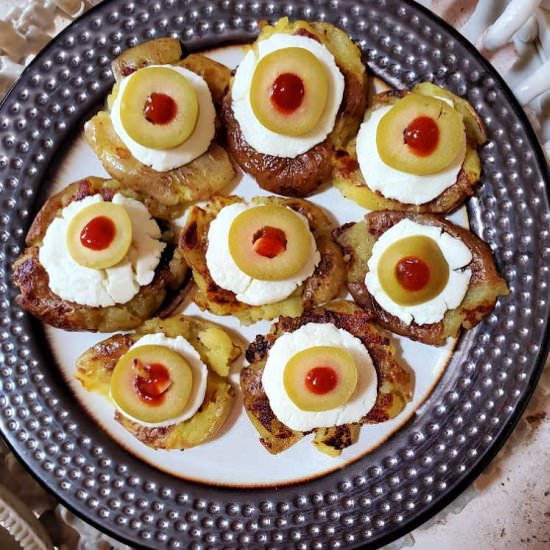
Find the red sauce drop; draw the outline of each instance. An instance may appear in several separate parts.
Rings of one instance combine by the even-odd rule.
[[[109,247],[115,237],[116,231],[116,227],[112,219],[106,216],[99,216],[90,220],[82,229],[80,235],[80,240],[82,245],[87,248],[97,251],[103,250]]]
[[[158,125],[162,125],[170,123],[175,117],[177,113],[177,105],[173,98],[163,93],[152,93],[147,99],[144,108],[144,114],[146,119],[153,124]]]
[[[422,290],[429,283],[430,275],[430,269],[427,263],[420,258],[414,256],[410,256],[401,259],[396,266],[396,277],[401,286],[407,290],[414,291]]]
[[[253,248],[256,253],[264,257],[272,259],[282,253],[286,250],[287,241],[285,232],[278,228],[267,226],[256,233],[253,238]]]
[[[333,368],[328,366],[320,366],[312,368],[306,375],[305,386],[309,391],[318,395],[322,395],[330,392],[336,387],[338,380],[337,374]]]
[[[420,116],[413,120],[407,127],[404,132],[404,140],[414,154],[421,156],[428,156],[434,151],[437,146],[439,139],[439,129],[437,123],[431,118],[427,116]]]
[[[302,79],[298,76],[292,73],[282,73],[277,77],[272,86],[270,94],[270,99],[275,108],[284,114],[290,114],[300,107],[304,97],[305,89]]]
[[[159,363],[145,364],[134,358],[133,366],[136,373],[134,380],[135,390],[140,399],[150,405],[159,405],[164,399],[165,395],[171,384],[170,376],[166,367]]]

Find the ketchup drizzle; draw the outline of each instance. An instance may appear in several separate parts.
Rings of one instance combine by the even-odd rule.
[[[136,374],[134,378],[134,388],[136,393],[141,400],[149,405],[155,406],[163,402],[167,390],[172,386],[168,369],[164,365],[157,363],[146,364],[135,358],[132,365]]]
[[[430,269],[428,265],[423,259],[413,256],[409,256],[401,259],[396,266],[396,277],[401,286],[407,290],[414,291],[422,290],[429,283],[430,277]]]
[[[147,99],[144,108],[144,115],[147,120],[153,124],[158,125],[164,125],[170,123],[175,117],[177,113],[177,105],[173,98],[165,94],[153,92]]]
[[[82,229],[80,235],[81,244],[85,247],[92,250],[99,251],[106,249],[112,242],[116,234],[116,227],[113,221],[108,216],[97,216],[89,221]]]
[[[309,370],[307,374],[306,373],[305,384],[306,388],[311,392],[317,395],[323,395],[333,390],[336,386],[338,382],[337,374],[333,368],[329,366],[318,366]]]
[[[404,140],[414,154],[424,157],[430,155],[437,147],[439,140],[439,128],[437,124],[431,117],[425,116],[421,116],[414,119],[407,127],[404,131]]]
[[[285,232],[281,229],[269,226],[266,226],[256,233],[253,238],[253,247],[255,252],[260,255],[271,259],[277,256],[286,250],[287,241]]]
[[[284,114],[290,114],[300,107],[304,99],[305,89],[302,78],[292,73],[282,73],[273,82],[270,94],[270,99],[275,108]]]

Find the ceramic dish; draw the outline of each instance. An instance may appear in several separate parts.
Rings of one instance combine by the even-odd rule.
[[[0,250],[3,364],[1,370],[0,424],[6,439],[34,474],[72,509],[97,526],[129,543],[156,547],[271,545],[282,547],[312,548],[382,544],[418,524],[446,504],[479,472],[504,441],[524,407],[541,370],[546,351],[549,234],[546,221],[549,213],[544,160],[523,113],[497,74],[458,35],[417,6],[395,0],[274,3],[270,2],[105,2],[76,22],[37,57],[0,107],[0,168],[3,184]],[[170,34],[180,37],[191,52],[252,40],[260,19],[276,20],[283,15],[329,21],[343,29],[360,44],[370,71],[398,88],[429,79],[469,99],[488,126],[490,142],[480,151],[484,170],[480,192],[467,203],[471,228],[489,243],[512,292],[483,323],[454,343],[443,350],[402,341],[403,356],[416,369],[416,397],[405,413],[386,425],[364,428],[359,442],[334,461],[301,444],[276,457],[267,454],[239,409],[218,439],[180,454],[146,450],[111,422],[112,411],[73,384],[71,368],[75,357],[102,336],[69,334],[44,328],[21,311],[12,300],[16,292],[9,279],[10,265],[20,251],[32,216],[54,188],[86,175],[104,173],[81,137],[82,124],[102,103],[112,83],[110,61],[126,48],[147,39]],[[358,220],[363,211],[331,189],[313,197],[314,202],[328,206],[340,221]],[[244,177],[233,191],[245,197],[260,194],[252,181]],[[238,63],[238,47],[210,53],[228,64]],[[248,339],[265,330],[258,324],[239,332]],[[230,320],[218,319],[223,325],[237,327]],[[184,313],[197,314],[189,305]]]

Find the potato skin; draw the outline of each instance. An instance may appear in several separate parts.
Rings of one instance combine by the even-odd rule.
[[[87,390],[98,393],[110,400],[110,392],[109,388],[112,372],[120,358],[145,334],[162,333],[169,337],[183,336],[195,347],[209,368],[205,400],[195,415],[186,421],[163,427],[151,428],[130,420],[117,411],[114,416],[116,420],[138,439],[148,446],[158,449],[184,449],[196,446],[216,435],[232,410],[235,395],[235,391],[225,377],[229,372],[230,363],[239,356],[241,351],[234,341],[230,347],[222,350],[205,346],[201,341],[201,335],[210,330],[221,332],[230,338],[220,327],[208,321],[180,316],[164,319],[155,318],[148,321],[132,334],[116,334],[94,345],[77,359],[77,378]],[[215,356],[216,360],[215,365],[211,359]],[[223,377],[220,372],[227,373]]]
[[[186,165],[163,172],[158,172],[134,158],[114,130],[109,113],[101,110],[85,124],[85,137],[109,174],[120,182],[126,187],[150,196],[169,211],[172,218],[180,216],[188,205],[198,201],[208,199],[212,194],[220,191],[232,181],[235,175],[235,170],[227,153],[216,138],[205,153]],[[162,38],[143,43],[122,53],[113,63],[113,70],[117,82],[107,103],[111,106],[118,89],[118,81],[139,69],[154,64],[169,64],[182,66],[203,77],[209,86],[215,104],[218,108],[229,84],[230,69],[200,54],[191,54],[181,60],[182,51],[179,41],[173,38]],[[218,127],[219,135],[219,121],[215,121]]]
[[[206,262],[209,224],[223,207],[236,202],[242,202],[241,198],[216,196],[209,204],[202,208],[196,206],[192,208],[180,236],[179,246],[187,263],[192,269],[193,277],[198,289],[194,296],[194,300],[201,309],[206,309],[217,315],[236,315],[244,325],[263,319],[272,319],[280,315],[298,316],[304,308],[320,304],[335,298],[341,291],[345,278],[345,268],[342,255],[338,245],[332,240],[331,231],[335,226],[328,216],[317,206],[302,199],[286,199],[275,197],[256,197],[251,201],[257,204],[273,204],[286,206],[302,214],[307,218],[321,256],[321,261],[312,275],[290,296],[279,302],[262,306],[249,306],[238,301],[234,293],[218,286],[211,277]]]
[[[234,179],[235,171],[225,150],[214,141],[205,153],[193,161],[183,166],[164,172],[158,172],[145,165],[133,157],[113,128],[110,116],[106,111],[101,111],[85,124],[85,135],[88,142],[111,177],[120,181],[127,187],[150,196],[170,212],[172,219],[182,215],[188,206],[195,202],[208,199],[211,195],[224,189]]]
[[[232,409],[235,391],[229,382],[213,372],[209,372],[205,397],[203,403],[195,415],[186,421],[163,427],[147,427],[126,417],[116,410],[115,416],[116,420],[135,437],[143,443],[156,449],[172,450],[176,449],[181,450],[192,448],[214,437],[226,421]]]
[[[270,349],[278,337],[287,332],[292,332],[309,322],[322,323],[330,323],[349,332],[360,339],[369,352],[378,375],[378,395],[374,406],[358,423],[313,430],[315,434],[313,442],[317,449],[332,456],[338,455],[342,450],[356,441],[359,434],[359,426],[363,424],[384,422],[398,415],[412,398],[414,379],[412,371],[398,360],[396,351],[386,334],[373,323],[374,317],[351,302],[340,301],[306,311],[300,318],[280,317],[278,322],[273,325],[270,333],[264,336],[258,335],[254,341],[250,343],[246,351],[246,359],[251,365],[241,370],[241,386],[245,408],[260,436],[260,441],[270,453],[275,454],[284,450],[298,441],[305,434],[287,427],[275,417],[261,383],[262,372]]]
[[[474,194],[480,179],[481,166],[477,151],[477,147],[483,143],[478,141],[483,138],[480,132],[484,131],[483,123],[466,101],[447,92],[455,101],[462,100],[461,109],[470,114],[468,121],[476,115],[479,127],[473,122],[466,124],[467,144],[465,160],[456,182],[431,201],[419,205],[404,203],[385,197],[381,193],[371,190],[360,169],[356,153],[356,139],[351,140],[347,146],[336,152],[332,175],[333,183],[346,197],[371,210],[390,210],[407,211],[421,213],[449,213],[462,206],[467,199]],[[372,105],[365,115],[366,120],[374,110],[395,103],[410,92],[399,90],[390,90],[375,95],[372,100]],[[421,89],[425,95],[433,95],[439,93],[442,89],[432,85]],[[466,111],[464,104],[468,106],[471,111]],[[414,87],[413,92],[418,91]]]
[[[319,41],[331,51],[345,79],[344,95],[334,128],[327,138],[304,153],[293,158],[286,158],[262,154],[250,146],[244,138],[239,124],[234,116],[230,90],[224,100],[222,112],[227,131],[227,140],[231,153],[242,169],[252,175],[261,187],[271,192],[286,196],[297,197],[306,197],[315,192],[319,186],[330,179],[334,146],[338,147],[349,140],[356,132],[366,105],[367,91],[367,76],[361,60],[360,51],[342,31],[326,23],[308,23],[304,21],[289,23],[288,18],[283,18],[274,26],[264,26],[259,39],[267,38],[274,33],[280,33],[304,35]]]
[[[138,293],[127,303],[106,307],[98,307],[86,306],[65,300],[51,291],[47,273],[39,260],[39,247],[49,225],[62,209],[71,202],[98,193],[106,200],[111,200],[115,193],[119,192],[127,196],[141,200],[140,196],[132,191],[125,189],[117,182],[100,178],[91,177],[73,183],[46,201],[33,222],[26,237],[27,247],[13,265],[13,281],[19,287],[20,293],[16,298],[18,305],[42,321],[55,327],[75,331],[85,330],[103,332],[111,332],[117,330],[126,330],[136,327],[158,310],[171,289],[176,290],[182,283],[188,270],[180,251],[169,246],[162,256],[153,281],[148,285],[141,287]],[[155,208],[152,201],[148,199],[143,201],[151,212],[163,213],[162,207]]]
[[[150,65],[159,65],[168,64],[181,66],[194,72],[205,79],[210,89],[215,104],[219,106],[228,88],[231,72],[227,67],[201,54],[196,53],[187,55],[182,59],[183,53],[181,45],[178,39],[166,37],[144,42],[126,50],[115,59],[112,64],[112,69],[117,83],[134,72]]]
[[[498,296],[506,296],[509,292],[506,282],[499,276],[489,246],[471,232],[433,214],[416,214],[411,212],[380,211],[368,213],[363,221],[344,225],[333,233],[342,248],[347,266],[347,286],[356,303],[375,316],[378,323],[393,332],[427,344],[436,345],[444,345],[448,337],[456,337],[462,327],[469,329],[479,323],[494,307]],[[405,218],[421,224],[440,227],[452,236],[461,239],[474,256],[471,265],[472,275],[469,287],[462,304],[457,308],[446,312],[442,320],[434,324],[419,325],[415,323],[408,325],[381,308],[368,291],[364,282],[368,269],[367,263],[371,255],[374,244],[381,234]]]
[[[141,68],[151,65],[158,64],[166,64],[178,62],[182,55],[182,49],[179,40],[167,37],[153,40],[142,43],[126,50],[115,59],[112,64],[112,70],[117,82]]]
[[[262,188],[270,192],[291,197],[306,197],[312,194],[331,176],[331,146],[325,141],[321,142],[304,153],[293,158],[281,157],[266,155],[255,150],[245,139],[239,124],[233,113],[231,96],[229,94],[224,101],[222,112],[227,131],[227,141],[231,154],[239,166],[254,178]]]

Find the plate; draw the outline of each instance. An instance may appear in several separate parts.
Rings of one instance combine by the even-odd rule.
[[[401,414],[389,421],[362,427],[358,442],[344,450],[340,457],[334,458],[318,452],[311,444],[312,435],[302,440],[283,453],[271,455],[259,443],[257,434],[243,408],[240,392],[230,417],[220,433],[212,440],[184,452],[155,450],[138,441],[114,419],[115,408],[101,396],[86,391],[76,378],[76,361],[80,354],[94,344],[106,338],[105,334],[80,333],[76,334],[45,326],[44,330],[57,365],[76,398],[101,427],[119,444],[135,456],[163,471],[182,478],[213,485],[236,487],[281,486],[325,475],[357,460],[380,445],[409,420],[421,403],[425,401],[442,374],[451,357],[456,341],[451,338],[445,346],[437,347],[424,345],[396,335],[393,340],[403,361],[415,369],[415,386],[414,397]],[[109,176],[79,131],[64,144],[62,159],[48,174],[47,193],[51,195],[66,187],[69,183],[86,177],[91,174]],[[236,318],[216,316],[200,311],[189,296],[180,310],[187,315],[203,317],[226,327],[236,335],[243,348],[259,334],[268,333],[271,323],[266,321],[242,327]],[[336,188],[328,188],[310,197],[311,201],[325,208],[339,224],[362,219],[366,211],[352,201],[344,199]],[[248,199],[260,195],[269,195],[248,175],[239,173],[230,189],[225,191]],[[243,45],[232,45],[208,50],[205,54],[233,68],[238,65],[244,54]],[[244,354],[233,364],[230,378],[235,387],[239,387],[239,373],[245,363]],[[464,207],[452,216],[452,220],[465,226],[468,222],[467,212]],[[382,89],[388,87],[381,81],[375,81],[375,87]]]
[[[0,427],[9,444],[33,473],[69,507],[100,528],[129,543],[154,547],[267,546],[310,548],[380,545],[416,526],[447,503],[475,477],[497,451],[521,414],[543,367],[549,311],[547,299],[550,247],[546,165],[533,133],[516,101],[498,75],[459,35],[417,5],[396,0],[291,2],[190,1],[138,2],[113,0],[103,3],[68,28],[37,57],[0,107],[0,178],[3,184],[0,217],[0,290],[2,363],[0,367]],[[344,458],[335,472],[330,465],[312,473],[321,476],[304,482],[301,472],[290,473],[275,459],[271,468],[283,470],[283,479],[257,469],[258,480],[247,484],[272,486],[220,488],[226,478],[212,479],[211,467],[204,475],[189,475],[189,466],[182,474],[200,482],[163,473],[124,450],[81,406],[54,363],[64,361],[40,325],[15,306],[16,291],[9,279],[10,265],[21,250],[29,223],[56,181],[89,166],[80,162],[87,152],[77,144],[82,123],[101,103],[112,84],[110,61],[123,50],[143,40],[171,34],[182,38],[190,51],[253,39],[260,19],[275,20],[284,15],[330,21],[347,31],[361,46],[370,71],[399,88],[430,79],[469,99],[486,123],[491,141],[482,149],[483,185],[468,207],[472,229],[492,246],[499,268],[513,291],[480,326],[462,336],[437,386],[410,418],[408,425],[367,455]],[[242,471],[255,468],[247,447],[227,458],[221,445],[210,452],[212,463],[224,468],[227,459],[239,462]],[[73,334],[61,351],[68,353],[71,344],[83,341]],[[250,429],[249,440],[258,446],[255,434]]]

